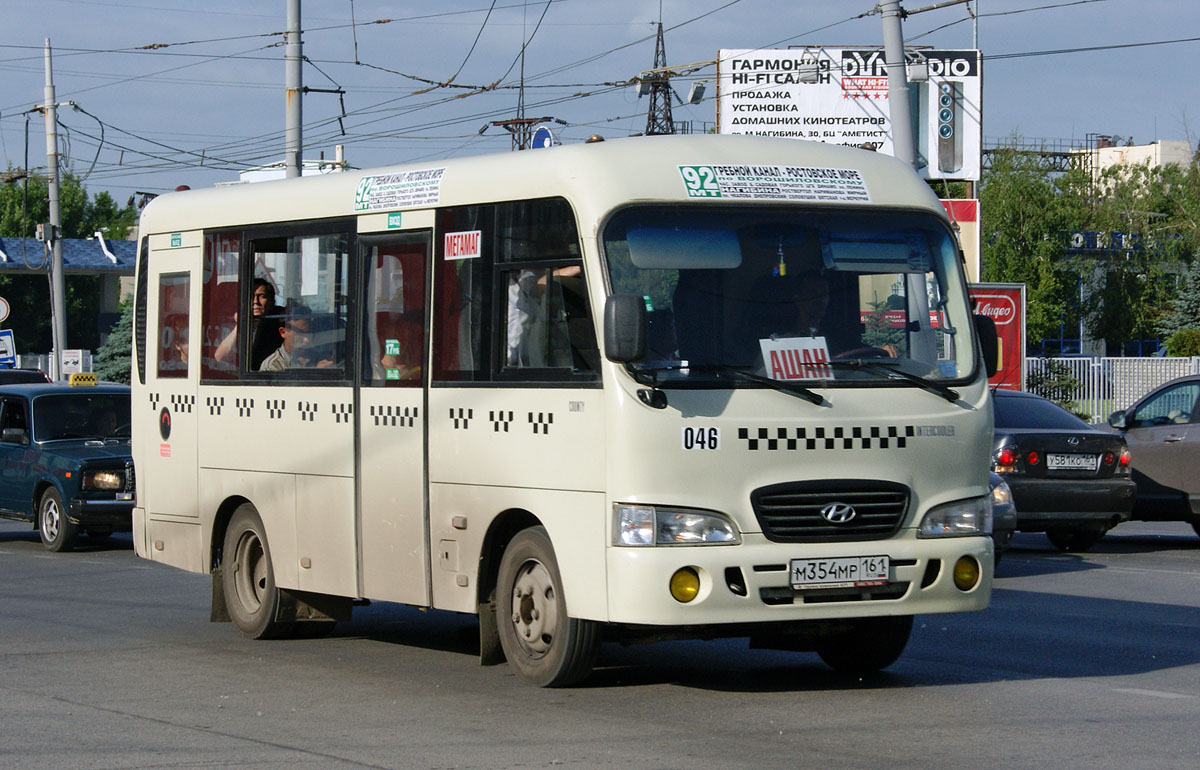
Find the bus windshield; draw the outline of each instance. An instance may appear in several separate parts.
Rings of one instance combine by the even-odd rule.
[[[761,379],[819,381],[821,385],[894,384],[902,380],[939,383],[965,380],[973,374],[979,355],[972,342],[971,321],[955,241],[944,223],[929,213],[818,209],[664,205],[631,207],[615,213],[603,230],[602,241],[613,293],[640,295],[647,309],[647,354],[631,366],[635,373],[673,384],[707,386],[733,379],[740,384],[761,386]]]

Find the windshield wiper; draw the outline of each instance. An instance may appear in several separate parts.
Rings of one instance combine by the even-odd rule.
[[[957,401],[961,396],[958,392],[944,385],[920,376],[885,364],[878,361],[857,359],[850,359],[840,360],[834,359],[828,363],[835,367],[856,368],[883,373],[891,379],[907,381],[938,395],[951,402]]]
[[[687,368],[702,371],[709,371],[719,374],[726,374],[742,381],[759,383],[776,390],[805,399],[816,405],[822,405],[826,403],[823,397],[809,388],[794,382],[774,379],[753,373],[742,368],[726,365],[693,365]]]

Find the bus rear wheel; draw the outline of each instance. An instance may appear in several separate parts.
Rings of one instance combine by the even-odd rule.
[[[861,618],[854,621],[852,630],[834,635],[822,640],[816,650],[824,662],[837,672],[851,674],[864,674],[877,672],[889,666],[897,660],[903,652],[909,639],[913,623],[913,616]]]
[[[231,620],[244,636],[254,639],[275,638],[288,635],[293,625],[275,620],[280,604],[280,593],[275,583],[269,547],[261,519],[254,507],[244,503],[235,512],[226,531],[223,550],[222,582],[226,606]]]
[[[596,622],[569,617],[560,574],[549,536],[543,527],[534,527],[518,533],[507,546],[500,563],[497,590],[497,623],[502,648],[510,665],[522,679],[542,687],[562,687],[578,683],[590,674],[600,639]]]

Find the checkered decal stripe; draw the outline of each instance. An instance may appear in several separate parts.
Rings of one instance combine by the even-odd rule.
[[[528,421],[532,427],[534,436],[540,433],[544,435],[548,434],[550,427],[553,423],[553,413],[536,413],[530,412],[528,415]]]
[[[350,423],[353,413],[353,403],[343,403],[341,404],[331,404],[332,412],[335,418],[335,423]]]
[[[823,427],[809,428],[805,427],[791,428],[738,428],[738,438],[747,442],[747,448],[751,451],[861,449],[906,449],[909,439],[915,436],[915,426],[905,426],[835,427],[831,429]]]
[[[298,402],[297,407],[302,421],[315,421],[315,416],[319,405],[314,402]]]
[[[170,401],[173,412],[180,413],[192,413],[194,409],[196,398],[194,395],[179,395],[171,394]]]
[[[250,398],[235,398],[235,407],[237,408],[239,417],[251,417],[254,406],[254,399]]]
[[[509,432],[510,425],[514,419],[514,413],[511,411],[489,411],[489,419],[493,425],[494,432]]]
[[[210,397],[212,396],[206,398],[206,403],[208,407],[210,415],[219,416],[222,414],[222,410],[225,402],[225,397]]]
[[[270,419],[281,419],[286,408],[286,401],[279,399],[267,399],[266,405]]]
[[[415,427],[416,421],[419,417],[419,408],[415,407],[381,406],[370,406],[370,415],[373,419],[376,426],[386,426]]]
[[[469,428],[469,423],[473,416],[473,409],[461,408],[449,408],[449,416],[453,423],[453,428],[457,430],[460,429],[465,430]]]

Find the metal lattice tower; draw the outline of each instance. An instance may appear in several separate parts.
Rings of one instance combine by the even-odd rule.
[[[662,21],[657,24],[657,35],[654,68],[651,75],[646,80],[650,87],[650,103],[645,134],[650,135],[674,134],[675,132],[671,109],[671,98],[672,94],[669,83],[669,76],[666,70],[666,60]]]

